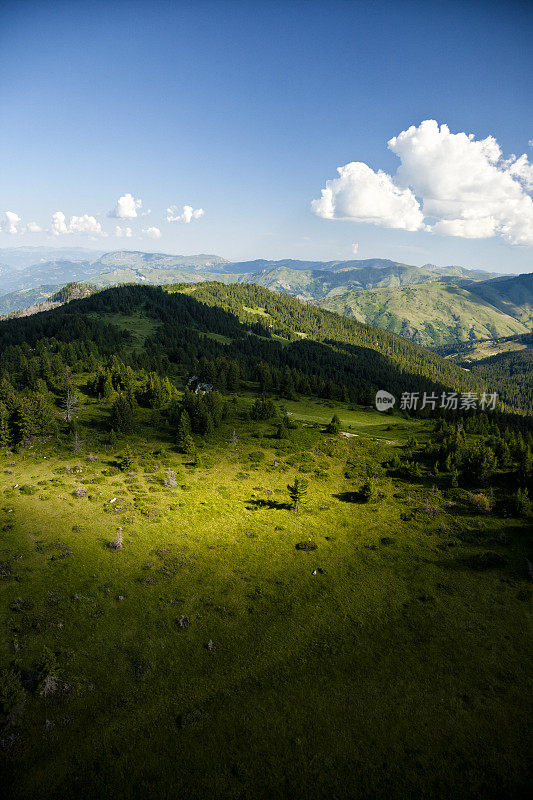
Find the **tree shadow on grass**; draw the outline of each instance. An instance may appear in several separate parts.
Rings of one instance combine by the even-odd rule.
[[[292,504],[275,500],[267,499],[251,499],[248,501],[248,505],[257,508],[265,508],[271,510],[290,510],[293,508]]]
[[[342,502],[351,503],[364,503],[365,500],[361,492],[355,491],[351,491],[347,492],[342,492],[332,496]]]

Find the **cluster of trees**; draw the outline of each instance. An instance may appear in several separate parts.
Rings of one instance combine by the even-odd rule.
[[[504,424],[496,418],[489,421],[483,414],[476,417],[466,418],[463,424],[450,424],[444,419],[435,422],[435,439],[427,449],[427,457],[434,460],[435,471],[450,473],[456,477],[461,474],[465,482],[486,484],[497,470],[514,471],[518,485],[527,485],[533,476],[533,435],[531,431],[521,431]],[[479,434],[474,441],[466,437],[466,432]]]
[[[229,402],[223,398],[219,392],[213,391],[207,393],[195,392],[185,389],[181,401],[175,403],[170,410],[170,420],[181,422],[184,418],[188,419],[191,432],[203,436],[210,434],[229,416]]]
[[[47,393],[31,392],[22,395],[13,393],[3,381],[0,385],[0,447],[3,448],[16,445],[35,436],[50,435],[56,433],[58,426],[58,416],[50,397]]]
[[[55,432],[60,418],[66,419],[64,403],[69,374],[81,376],[89,391],[110,405],[110,429],[127,434],[135,429],[139,406],[153,410],[153,424],[182,425],[182,441],[188,435],[209,436],[228,412],[219,392],[236,391],[241,385],[257,386],[263,394],[252,407],[252,419],[275,419],[276,411],[268,393],[290,399],[302,394],[349,402],[371,403],[376,389],[386,388],[398,395],[402,390],[439,392],[448,388],[458,391],[477,388],[476,380],[457,367],[386,331],[365,326],[286,295],[278,295],[255,285],[195,284],[194,292],[170,291],[148,286],[126,286],[105,290],[36,316],[6,320],[0,326],[0,441],[18,442],[26,437]],[[463,424],[479,427],[474,431],[496,441],[485,442],[480,450],[468,454],[444,441],[433,455],[440,469],[474,470],[475,474],[488,474],[494,468],[489,447],[498,465],[506,463],[508,447],[513,461],[521,463],[512,440],[501,436],[495,416],[472,413]],[[135,315],[153,320],[152,332],[142,349],[135,345],[130,333],[108,320],[111,314]],[[188,391],[179,401],[176,386],[185,385],[192,374],[216,390],[205,395]],[[279,438],[285,438],[291,424],[286,417],[277,421]],[[328,431],[336,433],[340,422],[332,420]],[[520,424],[513,421],[509,429],[516,431]]]

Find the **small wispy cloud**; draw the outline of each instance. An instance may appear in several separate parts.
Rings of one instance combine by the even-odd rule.
[[[115,227],[115,231],[114,235],[117,237],[127,238],[131,238],[133,235],[132,228],[127,226],[123,227],[117,225]]]
[[[200,219],[205,213],[202,208],[195,209],[189,205],[184,205],[181,214],[178,205],[172,205],[167,208],[167,217],[166,215],[167,222],[181,222],[188,224],[194,219]]]
[[[158,227],[153,226],[142,230],[142,233],[149,237],[149,238],[158,239],[162,237],[162,233]]]

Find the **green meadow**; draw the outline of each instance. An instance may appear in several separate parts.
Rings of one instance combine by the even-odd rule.
[[[137,433],[110,441],[105,429],[108,412],[80,384],[79,421],[84,434],[75,454],[66,436],[41,438],[0,456],[1,666],[22,675],[2,737],[3,774],[11,798],[27,798],[259,798],[522,798],[528,786],[529,681],[531,672],[531,591],[525,570],[527,521],[476,508],[471,488],[450,488],[447,476],[434,476],[426,465],[415,480],[384,471],[377,502],[363,502],[358,494],[367,461],[384,463],[414,444],[422,454],[434,422],[380,414],[352,404],[313,399],[281,402],[293,426],[286,439],[276,439],[274,423],[248,421],[252,395],[243,390],[230,397],[230,416],[205,443],[199,441],[197,463],[177,451],[172,430],[154,433],[148,410],[141,410]],[[286,490],[297,476],[308,481],[307,496],[295,512]],[[330,435],[325,427],[335,413],[341,418],[341,431]],[[120,458],[128,444],[134,461],[121,470]],[[123,549],[110,547],[120,533]]]

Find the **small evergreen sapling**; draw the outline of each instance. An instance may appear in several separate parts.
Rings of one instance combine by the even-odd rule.
[[[122,471],[127,472],[132,471],[134,464],[134,459],[133,454],[128,444],[124,451],[122,456],[119,461],[119,466]]]
[[[187,411],[183,409],[180,416],[177,431],[177,445],[180,451],[181,452],[187,454],[187,447],[190,446],[191,432],[191,426],[190,417]]]
[[[341,427],[341,423],[340,418],[335,413],[330,422],[327,426],[327,433],[332,434],[338,434]]]
[[[197,463],[197,452],[195,443],[193,437],[189,434],[185,439],[183,446],[183,451],[189,458],[193,463]]]
[[[287,485],[287,489],[291,500],[293,504],[293,510],[298,512],[299,505],[305,498],[307,494],[308,484],[307,480],[295,476],[294,485]]]

